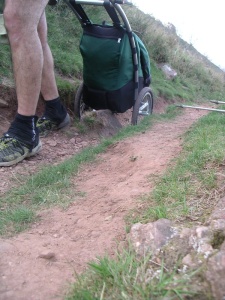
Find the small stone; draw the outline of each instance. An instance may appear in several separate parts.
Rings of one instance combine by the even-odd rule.
[[[39,235],[44,235],[46,233],[44,231],[40,230],[38,232]]]
[[[57,146],[57,142],[55,141],[48,141],[49,146],[54,147],[56,147]]]
[[[56,257],[55,253],[50,251],[47,251],[42,253],[37,257],[41,258],[51,260],[49,259],[54,259]]]
[[[70,144],[71,143],[75,144],[76,143],[76,139],[75,138],[71,138],[70,140]]]
[[[196,228],[196,232],[197,238],[203,239],[201,238],[203,238],[207,235],[209,231],[208,227],[204,226],[201,226]]]
[[[188,266],[189,267],[193,267],[194,265],[193,259],[192,258],[190,254],[187,254],[182,260],[182,262],[183,264]]]
[[[9,107],[9,104],[4,100],[0,98],[0,106],[1,108],[5,108]]]

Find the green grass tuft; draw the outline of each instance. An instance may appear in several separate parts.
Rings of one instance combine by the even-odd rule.
[[[92,300],[96,299],[113,300],[124,300],[122,299],[136,300],[163,299],[163,297],[170,299],[184,299],[188,296],[194,296],[195,292],[187,289],[186,284],[190,280],[191,275],[186,274],[186,278],[179,277],[175,271],[167,272],[163,265],[156,267],[152,262],[150,256],[142,258],[136,256],[132,250],[125,250],[121,253],[117,253],[115,261],[106,256],[102,258],[100,258],[98,262],[93,262],[89,264],[89,270],[77,278],[76,282],[73,286],[70,293],[66,298],[68,300],[78,300],[88,299]]]

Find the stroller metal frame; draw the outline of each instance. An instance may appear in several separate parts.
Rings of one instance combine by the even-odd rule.
[[[139,84],[138,61],[137,50],[135,40],[132,31],[131,26],[126,15],[121,6],[121,4],[125,4],[132,5],[132,3],[127,0],[63,0],[70,8],[76,16],[80,23],[82,27],[92,24],[81,5],[89,5],[104,6],[106,9],[106,5],[108,5],[114,9],[118,14],[122,20],[124,26],[128,34],[130,45],[132,52],[133,63],[134,69],[134,81],[135,85],[134,96],[134,103],[131,124],[135,125],[138,121],[138,115],[148,115],[152,113],[153,107],[153,94],[151,88],[145,87],[141,90],[139,95]],[[77,92],[77,97],[82,97],[82,84]],[[120,22],[119,17],[117,22]],[[146,98],[147,96],[147,102],[145,102]],[[81,115],[78,116],[80,119]]]
[[[177,107],[186,108],[188,108],[200,110],[204,110],[216,112],[225,113],[225,110],[223,109],[217,109],[209,107],[193,106],[188,105],[176,104]],[[211,100],[210,102],[217,104],[225,104],[225,102],[223,101]]]

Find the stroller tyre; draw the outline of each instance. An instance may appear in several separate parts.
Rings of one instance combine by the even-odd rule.
[[[153,108],[153,94],[151,88],[147,87],[144,87],[140,92],[134,105],[133,108],[131,123],[133,125],[137,125],[140,120],[145,116],[152,114]]]

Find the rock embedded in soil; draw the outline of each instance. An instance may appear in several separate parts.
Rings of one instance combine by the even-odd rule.
[[[209,218],[208,226],[197,225],[190,228],[185,228],[181,225],[179,226],[174,224],[170,221],[165,219],[161,219],[157,221],[146,224],[134,224],[131,229],[129,236],[128,236],[137,254],[144,256],[150,253],[155,260],[164,261],[166,269],[172,269],[179,261],[181,262],[177,266],[180,270],[191,271],[202,269],[201,276],[204,280],[204,286],[210,287],[214,300],[221,300],[225,299],[225,218],[224,199],[223,197]]]
[[[43,253],[39,254],[38,258],[42,258],[47,260],[51,260],[56,259],[56,254],[54,252],[48,251],[44,251],[46,252],[41,252]]]

